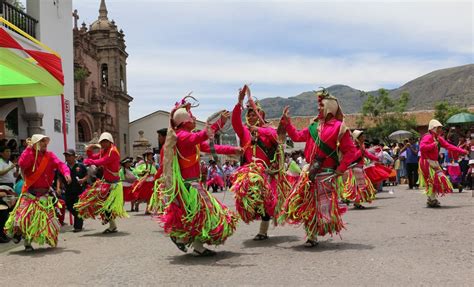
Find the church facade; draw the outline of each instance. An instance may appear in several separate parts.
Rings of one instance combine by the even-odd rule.
[[[73,34],[74,48],[74,99],[76,126],[76,149],[80,152],[84,150],[84,145],[92,140],[98,134],[109,131],[113,136],[116,144],[120,151],[122,156],[129,154],[129,105],[133,98],[127,94],[126,60],[128,56],[125,43],[123,30],[119,30],[114,21],[109,21],[105,0],[101,0],[98,19],[87,28],[84,22],[79,28],[77,22],[79,16],[76,10],[73,14],[74,20]]]

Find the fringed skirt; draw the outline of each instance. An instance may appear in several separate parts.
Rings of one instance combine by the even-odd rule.
[[[219,175],[215,175],[213,176],[207,180],[206,185],[209,186],[216,185],[221,188],[223,188],[225,185],[223,178]]]
[[[389,179],[390,176],[392,172],[392,169],[381,164],[371,164],[371,165],[364,167],[364,171],[367,176],[370,180],[373,185],[376,185],[381,182],[385,180]]]
[[[453,193],[453,187],[449,179],[442,169],[437,161],[428,160],[420,157],[419,166],[419,187],[425,187],[425,194],[428,196],[432,196],[434,192],[437,196],[438,195],[442,196],[448,193]]]
[[[132,193],[133,188],[133,184],[128,182],[122,182],[123,188],[123,194],[124,202],[128,202],[137,200],[137,193]]]
[[[98,180],[79,196],[79,201],[74,206],[78,213],[79,217],[86,219],[91,218],[95,219],[98,215],[104,222],[117,218],[123,218],[128,216],[124,208],[123,191],[122,184],[121,182],[115,183],[109,183],[104,180]]]
[[[148,176],[140,179],[135,182],[134,183],[132,189],[132,196],[135,196],[137,200],[139,200],[144,201],[148,203],[149,202],[154,190],[154,176]]]
[[[305,229],[308,239],[314,239],[318,235],[323,236],[327,234],[338,234],[344,227],[342,219],[342,214],[346,212],[347,207],[340,207],[338,203],[338,197],[336,189],[336,182],[334,178],[323,181],[329,174],[317,174],[313,183],[308,179],[308,173],[304,172],[297,183],[293,188],[283,207],[284,211],[279,216],[279,222],[287,222],[291,224],[304,224]]]
[[[270,178],[265,172],[265,168],[264,164],[252,162],[239,168],[231,177],[233,184],[230,191],[234,193],[235,203],[236,209],[244,222],[249,223],[266,215],[270,216],[274,216],[276,206],[278,201],[277,184],[274,178]]]
[[[226,240],[235,231],[238,220],[238,216],[231,211],[222,203],[205,190],[199,182],[195,181],[189,181],[179,184],[175,188],[170,195],[174,198],[167,205],[163,212],[159,217],[165,231],[170,236],[187,244],[191,244],[196,239],[206,244],[215,245],[223,244]]]
[[[11,237],[16,234],[21,234],[26,241],[35,242],[41,245],[46,243],[54,248],[57,244],[60,225],[55,213],[55,210],[57,199],[51,196],[41,196],[37,197],[29,193],[24,193],[21,196],[12,212],[10,214],[4,228],[5,233]]]
[[[367,175],[364,172],[363,167],[355,167],[346,171],[343,177],[344,188],[342,198],[347,200],[351,200],[357,203],[364,202],[370,202],[375,199],[376,191]]]

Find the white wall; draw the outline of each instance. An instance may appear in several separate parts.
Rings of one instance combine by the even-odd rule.
[[[129,145],[130,149],[129,151],[129,155],[132,155],[133,151],[133,142],[139,138],[139,130],[144,130],[144,137],[149,140],[152,148],[158,147],[158,137],[156,131],[163,128],[167,128],[169,125],[169,113],[161,111],[158,111],[130,123],[129,126]],[[205,124],[201,122],[197,122],[196,129],[203,129]]]
[[[72,0],[59,0],[51,1],[39,0],[27,0],[27,13],[39,21],[37,29],[37,38],[42,42],[60,54],[62,61],[62,65],[65,83],[64,88],[64,97],[70,101],[70,122],[68,123],[67,144],[68,148],[75,148],[75,131],[73,77],[73,46],[72,23]],[[49,149],[59,155],[64,151],[63,142],[63,134],[54,131],[54,119],[60,119],[62,124],[61,101],[59,97],[36,97],[37,112],[43,113],[43,128],[45,132],[51,139]]]

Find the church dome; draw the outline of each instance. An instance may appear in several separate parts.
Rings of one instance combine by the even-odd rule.
[[[101,0],[101,1],[98,20],[94,21],[91,25],[90,27],[90,31],[99,30],[110,30],[112,29],[114,25],[109,20],[107,16],[108,12],[105,4],[105,0]]]

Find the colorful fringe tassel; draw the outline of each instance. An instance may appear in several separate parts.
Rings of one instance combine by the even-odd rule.
[[[224,243],[227,238],[232,235],[236,228],[238,217],[223,204],[215,198],[201,186],[199,182],[194,181],[188,182],[184,181],[181,174],[177,156],[173,156],[173,174],[170,188],[161,190],[164,194],[156,199],[166,198],[167,202],[163,212],[159,217],[165,231],[170,236],[188,244],[190,244],[197,239],[204,243],[209,244],[216,245]]]
[[[16,234],[22,234],[22,236],[26,241],[35,242],[41,245],[46,243],[54,248],[57,244],[60,225],[55,213],[55,206],[57,199],[50,196],[46,196],[36,197],[28,192],[21,195],[14,209],[10,214],[4,228],[5,233],[10,237],[12,237]]]
[[[274,177],[270,183],[269,177],[265,172],[265,167],[262,163],[253,162],[239,168],[231,177],[233,184],[230,191],[234,193],[235,203],[236,208],[240,216],[245,223],[248,223],[257,219],[266,214],[270,216],[274,215],[278,199],[277,190],[277,183]]]
[[[338,201],[336,180],[334,178],[324,182],[321,181],[327,176],[317,176],[313,184],[309,181],[308,174],[304,172],[290,194],[284,205],[284,212],[281,213],[278,219],[279,223],[286,222],[293,224],[304,224],[307,237],[313,239],[318,235],[323,236],[327,234],[339,233],[344,227],[342,219],[342,215],[348,208],[339,207]]]
[[[103,221],[107,221],[112,219],[128,217],[124,207],[122,183],[120,182],[111,184],[106,182],[103,180],[97,180],[95,183],[79,196],[79,201],[73,206],[77,211],[79,216],[84,219],[92,218],[95,219],[98,215]]]
[[[342,195],[342,199],[351,200],[357,203],[366,202],[370,202],[375,199],[376,191],[367,175],[364,173],[362,168],[355,167],[355,168],[347,170],[342,179],[344,183],[343,185],[344,187]]]
[[[453,193],[453,187],[449,179],[445,173],[444,173],[438,163],[437,170],[429,164],[428,160],[424,159],[420,159],[419,164],[419,187],[425,187],[425,194],[430,197],[434,192],[438,195],[443,196],[448,193]]]

